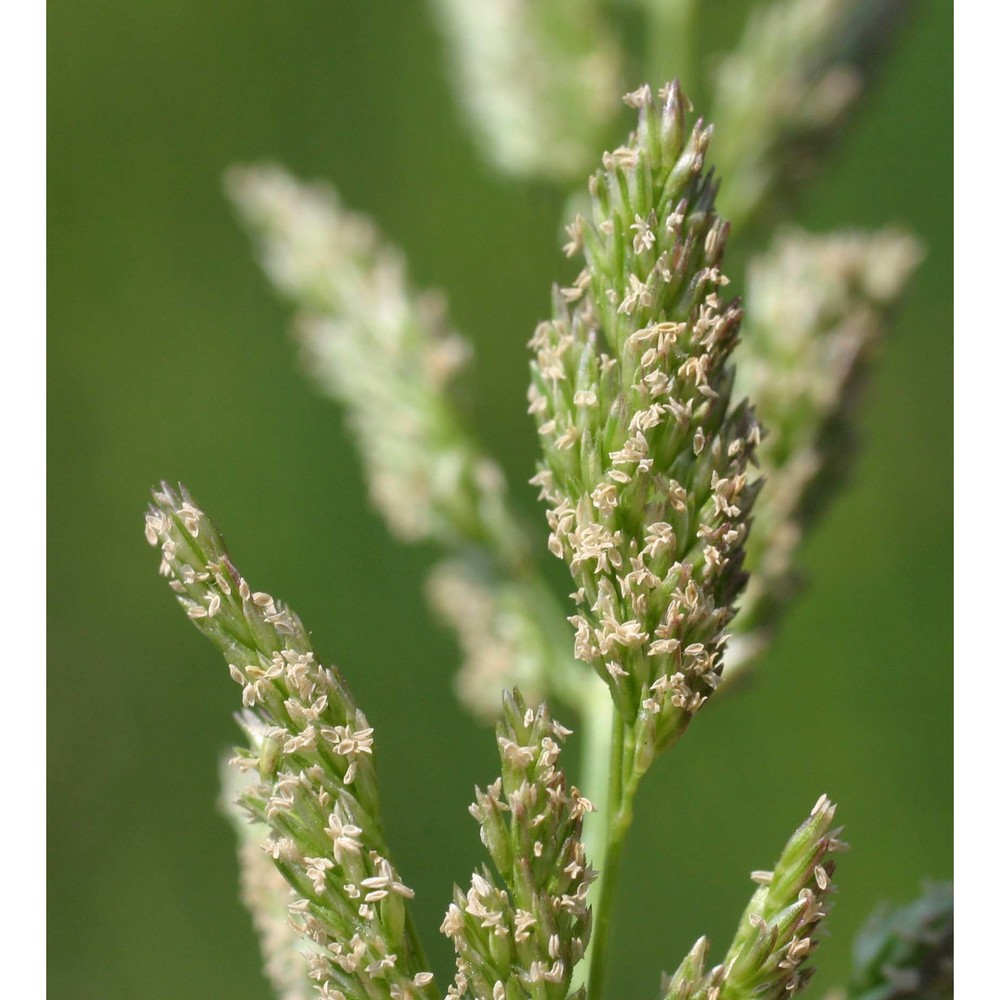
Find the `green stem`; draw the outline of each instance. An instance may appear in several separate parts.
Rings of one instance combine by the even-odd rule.
[[[654,87],[666,80],[679,79],[685,93],[699,107],[702,96],[698,54],[699,35],[698,28],[699,0],[645,0],[647,24],[647,79]]]
[[[612,761],[621,752],[614,747],[617,716],[609,691],[603,681],[592,673],[585,684],[580,706],[582,737],[582,772],[581,791],[594,802],[598,808],[586,817],[584,823],[583,840],[588,863],[599,874],[588,893],[588,901],[594,914],[599,908],[605,883],[604,874],[609,832],[610,796],[603,802],[598,797],[602,791],[610,788],[613,769]],[[574,978],[574,990],[588,982],[594,954],[594,934],[583,959],[577,966]]]
[[[584,841],[588,862],[599,872],[603,870],[607,846],[608,824],[604,806],[596,797],[609,787],[612,756],[612,745],[615,717],[614,706],[604,681],[592,673],[589,677],[581,704],[583,751],[581,791],[599,805],[599,810],[589,814],[585,820]],[[596,909],[603,885],[603,879],[598,879],[587,894],[592,907]]]
[[[588,861],[600,874],[590,893],[594,922],[590,944],[578,971],[578,981],[587,983],[587,1000],[600,1000],[606,979],[611,919],[625,836],[631,825],[633,814],[632,805],[639,777],[632,768],[634,738],[631,729],[614,707],[606,687],[600,681],[589,692],[584,719],[584,791],[606,785],[607,793],[584,836]]]

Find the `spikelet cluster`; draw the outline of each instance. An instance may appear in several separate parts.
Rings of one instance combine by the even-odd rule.
[[[704,969],[710,945],[704,936],[697,942],[673,975],[665,977],[660,1000],[777,1000],[794,995],[806,985],[814,970],[804,964],[816,947],[816,931],[825,914],[824,905],[834,889],[832,878],[835,865],[830,855],[846,846],[838,837],[839,830],[831,830],[836,807],[823,795],[814,807],[809,818],[793,834],[772,871],[755,871],[751,877],[759,886],[743,914],[731,946],[723,963],[708,970]]]
[[[802,538],[845,473],[854,449],[853,418],[865,373],[887,327],[887,318],[922,255],[913,237],[889,230],[874,233],[846,232],[813,236],[796,229],[785,229],[768,252],[753,259],[748,267],[747,312],[736,382],[738,392],[754,400],[756,411],[768,431],[757,452],[767,485],[754,509],[754,530],[747,545],[747,566],[751,575],[734,628],[733,654],[741,658],[753,656],[767,641],[778,616],[799,590],[795,558]]]
[[[448,996],[486,1000],[556,1000],[568,996],[574,965],[582,958],[589,939],[590,913],[585,897],[594,874],[588,867],[580,838],[583,816],[594,807],[573,788],[567,789],[564,773],[557,767],[561,742],[568,732],[552,719],[544,705],[532,710],[517,692],[505,696],[503,715],[496,728],[501,760],[501,777],[484,790],[478,789],[470,810],[481,826],[481,838],[493,863],[472,876],[472,884],[466,893],[457,888],[440,930],[454,942],[459,972]]]
[[[251,819],[269,828],[264,848],[292,891],[287,915],[307,946],[309,974],[323,1000],[363,997],[403,1000],[436,997],[430,973],[417,967],[417,946],[409,923],[406,901],[414,895],[391,864],[383,830],[373,764],[373,732],[338,670],[320,665],[298,616],[265,592],[254,592],[235,567],[216,529],[185,490],[165,486],[155,492],[146,520],[146,539],[161,550],[160,569],[192,622],[214,642],[227,659],[231,676],[241,686],[244,711],[240,720],[250,745],[238,750],[233,763],[248,778],[238,798]]]
[[[322,184],[302,184],[276,166],[232,169],[228,177],[228,191],[257,244],[262,265],[275,286],[300,309],[295,325],[305,367],[318,386],[343,404],[358,441],[373,501],[396,534],[406,540],[434,539],[448,543],[458,540],[487,541],[500,553],[519,545],[520,534],[504,509],[505,480],[497,465],[481,453],[464,427],[452,395],[453,382],[472,354],[467,341],[448,328],[442,297],[431,293],[417,294],[410,287],[402,254],[382,241],[370,219],[346,210],[333,190]]]
[[[575,653],[605,679],[619,711],[630,724],[638,724],[639,770],[676,737],[718,684],[727,626],[745,578],[740,566],[756,486],[747,472],[761,433],[747,405],[731,405],[733,377],[728,361],[737,339],[742,309],[719,294],[728,281],[720,268],[728,227],[713,209],[716,186],[703,166],[712,131],[699,120],[686,136],[687,101],[675,81],[654,96],[647,85],[625,99],[639,111],[639,125],[626,145],[604,155],[603,168],[591,179],[592,215],[569,226],[568,255],[583,250],[587,263],[573,285],[557,292],[555,317],[535,330],[529,408],[536,418],[545,458],[534,481],[549,506],[550,550],[566,560],[578,586]]]

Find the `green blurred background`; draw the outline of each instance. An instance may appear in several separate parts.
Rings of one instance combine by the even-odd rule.
[[[49,8],[49,791],[48,947],[50,996],[89,1000],[268,997],[249,920],[238,902],[233,836],[216,809],[218,762],[236,736],[238,694],[216,652],[189,627],[160,579],[140,527],[148,488],[161,478],[183,479],[223,529],[240,566],[255,584],[287,599],[313,629],[316,648],[345,671],[378,731],[383,794],[400,869],[417,892],[416,911],[443,986],[453,965],[448,945],[436,932],[455,881],[464,884],[483,852],[467,808],[474,787],[496,772],[492,737],[459,710],[450,689],[457,649],[426,613],[421,586],[433,552],[396,545],[369,507],[356,459],[336,408],[315,396],[296,372],[285,310],[271,294],[220,192],[220,175],[231,162],[277,158],[301,174],[334,179],[348,204],[368,212],[408,254],[417,283],[447,289],[455,322],[477,345],[479,428],[529,511],[535,444],[524,401],[528,336],[548,308],[549,281],[562,273],[558,195],[495,177],[473,151],[448,89],[443,48],[425,3],[318,0],[52,3]],[[800,219],[814,228],[906,222],[924,241],[928,255],[871,384],[863,415],[865,446],[852,484],[806,550],[812,582],[755,685],[711,710],[645,782],[627,855],[612,966],[612,996],[653,997],[660,976],[702,932],[723,945],[750,891],[749,870],[766,866],[821,791],[837,799],[853,850],[840,861],[840,890],[812,996],[847,974],[850,937],[879,898],[908,899],[926,876],[949,877],[952,857],[951,562],[951,5],[924,0],[849,134],[801,206]],[[706,0],[707,22],[731,38],[747,4]]]

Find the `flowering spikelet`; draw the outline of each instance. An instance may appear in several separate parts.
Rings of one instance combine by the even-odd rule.
[[[265,848],[293,892],[288,917],[309,946],[310,975],[324,1000],[361,996],[394,1000],[436,997],[429,973],[420,969],[419,950],[405,904],[413,894],[391,865],[383,831],[373,763],[373,732],[337,669],[319,665],[301,622],[292,611],[266,593],[254,592],[233,564],[216,529],[182,486],[178,492],[165,484],[154,496],[146,521],[146,540],[162,549],[161,571],[190,619],[226,656],[231,676],[243,689],[242,725],[251,746],[237,751],[233,764],[250,776],[238,799],[252,819],[270,828]]]
[[[816,947],[816,930],[825,913],[823,904],[834,889],[832,879],[834,864],[829,855],[847,846],[838,837],[839,830],[830,831],[836,807],[823,795],[813,808],[810,816],[789,839],[773,871],[756,871],[750,877],[760,885],[741,917],[738,930],[724,962],[708,971],[703,970],[710,943],[702,937],[672,976],[665,978],[660,1000],[776,1000],[793,995],[806,985],[813,970],[802,965]]]
[[[458,973],[448,996],[503,1000],[556,1000],[568,995],[574,965],[582,958],[589,939],[590,913],[585,899],[594,874],[588,867],[580,838],[583,817],[593,806],[574,789],[567,791],[564,773],[556,767],[565,730],[550,717],[544,705],[531,710],[517,692],[505,695],[504,714],[496,729],[501,759],[501,777],[484,791],[479,788],[470,811],[481,825],[481,837],[494,867],[473,875],[470,889],[465,894],[457,888],[440,930],[452,940],[458,957]]]
[[[301,308],[296,327],[306,368],[322,390],[343,403],[358,440],[374,503],[400,538],[485,542],[515,561],[523,538],[504,507],[505,483],[500,469],[473,443],[451,398],[453,380],[472,354],[467,342],[448,328],[440,295],[414,293],[410,288],[402,254],[382,242],[369,218],[344,210],[334,190],[320,184],[302,184],[277,167],[235,168],[228,176],[228,190],[258,245],[263,267],[276,287]]]
[[[549,504],[550,550],[567,561],[577,586],[576,656],[590,663],[607,683],[619,711],[637,730],[639,772],[681,732],[718,683],[726,627],[743,584],[743,546],[756,487],[748,481],[748,467],[761,433],[747,405],[730,406],[732,372],[727,362],[736,341],[742,312],[737,302],[723,302],[718,292],[728,281],[719,269],[728,226],[712,209],[716,186],[702,168],[712,129],[697,121],[685,142],[686,101],[676,81],[654,98],[647,85],[625,99],[639,110],[639,126],[627,145],[604,155],[604,169],[591,179],[592,218],[571,224],[569,254],[583,247],[587,264],[573,285],[557,293],[555,319],[540,324],[531,342],[535,352],[529,410],[537,419],[545,459],[534,481]]]
[[[889,230],[873,233],[847,232],[815,236],[790,228],[780,234],[770,251],[752,260],[748,270],[747,310],[736,381],[737,392],[754,400],[756,411],[768,431],[757,453],[767,485],[754,508],[754,530],[747,544],[747,566],[751,575],[734,628],[735,637],[729,660],[730,669],[765,646],[779,614],[798,591],[798,576],[794,561],[802,536],[816,518],[829,494],[840,484],[853,451],[853,419],[859,392],[873,353],[886,329],[887,318],[920,258],[920,248],[910,236]]]
[[[702,936],[696,942],[672,976],[664,973],[659,1000],[718,1000],[725,970],[723,966],[716,966],[706,971],[704,967],[711,943],[707,937]]]
[[[617,81],[620,55],[595,0],[500,0],[435,0],[441,27],[450,44],[456,88],[473,131],[487,158],[508,174],[557,181],[576,180],[586,172],[589,160],[616,112],[614,95],[620,92]]]
[[[825,795],[817,801],[810,814],[790,838],[772,872],[756,871],[751,876],[759,885],[742,916],[735,936],[725,960],[725,981],[717,1000],[778,1000],[803,988],[813,972],[812,968],[803,968],[803,963],[816,947],[816,929],[826,913],[824,906],[835,889],[832,878],[836,866],[830,855],[847,847],[839,837],[840,829],[831,830],[836,808]]]

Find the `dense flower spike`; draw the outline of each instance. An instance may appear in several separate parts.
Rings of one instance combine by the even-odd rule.
[[[824,904],[834,889],[832,878],[835,866],[829,855],[847,846],[838,839],[839,830],[830,831],[836,807],[823,795],[813,808],[810,816],[790,838],[773,871],[756,871],[750,877],[760,885],[745,910],[733,942],[723,963],[705,972],[704,964],[710,946],[706,938],[700,939],[672,976],[665,978],[660,1000],[779,1000],[793,995],[805,986],[813,971],[802,964],[816,948],[816,931],[825,914]]]
[[[544,705],[532,710],[518,693],[505,695],[503,716],[496,729],[501,759],[501,777],[484,790],[478,789],[470,810],[481,826],[481,837],[493,865],[473,875],[469,891],[456,890],[441,929],[453,942],[458,958],[458,974],[448,996],[481,1000],[554,1000],[568,996],[574,966],[582,958],[589,939],[590,915],[585,896],[595,874],[588,868],[581,839],[582,818],[593,806],[574,789],[567,789],[564,773],[557,767],[561,741],[568,732],[550,717]],[[572,995],[582,1000],[582,990]]]
[[[600,5],[592,0],[548,0],[543,4],[530,0],[435,0],[439,21],[450,46],[457,94],[485,156],[506,173],[555,181],[576,180],[583,175],[617,109],[613,95],[619,94],[618,75],[619,52],[609,25],[603,21]]]
[[[889,24],[906,4],[906,0],[775,0],[752,10],[742,41],[718,63],[712,117],[721,134],[715,162],[725,183],[721,199],[726,214],[740,232],[761,212],[766,212],[809,174],[818,146],[823,144],[859,95],[876,47],[890,36]]]
[[[534,352],[529,410],[536,416],[545,460],[534,481],[549,504],[550,550],[567,561],[577,585],[576,656],[592,664],[609,687],[617,709],[637,731],[637,765],[641,772],[681,731],[718,684],[727,626],[745,578],[740,566],[756,486],[747,475],[761,433],[747,405],[730,406],[733,376],[727,361],[737,341],[742,308],[719,297],[727,281],[720,268],[728,226],[712,209],[716,186],[703,165],[712,130],[699,120],[685,140],[686,99],[675,81],[655,97],[647,86],[625,97],[639,112],[639,126],[627,145],[605,155],[603,169],[591,179],[592,218],[571,224],[568,254],[584,249],[587,264],[572,286],[558,291],[555,318],[539,326],[531,342]]]
[[[872,916],[856,937],[853,949],[853,972],[846,996],[851,1000],[950,1000],[954,995],[953,943],[954,933],[953,891],[951,884],[930,884],[919,899],[898,908],[882,907]]]
[[[814,236],[790,228],[779,235],[770,251],[749,263],[746,313],[736,381],[737,392],[754,400],[756,410],[768,432],[758,453],[766,485],[754,510],[754,530],[747,544],[747,568],[752,573],[737,617],[729,662],[730,671],[765,648],[778,617],[799,589],[794,560],[804,532],[812,525],[831,492],[840,484],[853,451],[853,418],[860,387],[874,351],[886,329],[888,314],[897,302],[922,254],[912,237],[889,230],[873,233],[848,232]]]
[[[374,1000],[430,1000],[437,996],[409,918],[406,901],[413,896],[391,864],[383,830],[373,762],[373,732],[338,670],[320,666],[301,622],[292,611],[266,593],[253,592],[232,562],[219,534],[182,486],[178,492],[165,484],[154,495],[146,520],[146,540],[161,549],[161,570],[191,621],[225,654],[231,676],[243,688],[242,724],[250,745],[238,752],[233,764],[250,776],[239,797],[250,818],[270,828],[265,848],[293,892],[287,915],[307,943],[310,974],[323,1000],[365,997]]]

